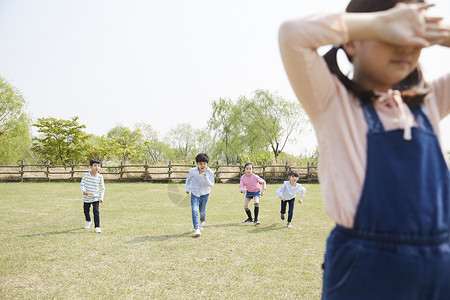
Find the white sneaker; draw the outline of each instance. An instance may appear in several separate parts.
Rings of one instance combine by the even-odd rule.
[[[291,224],[289,223],[287,223],[287,228],[292,228]]]
[[[101,233],[102,232],[100,227],[95,227],[95,232],[97,233]]]
[[[198,237],[202,234],[201,233],[200,229],[195,229],[193,236],[194,237]]]
[[[200,223],[200,228],[198,229],[202,230],[204,227],[205,221],[204,221]]]
[[[86,221],[85,226],[84,228],[87,229],[89,229],[91,225],[92,221]]]

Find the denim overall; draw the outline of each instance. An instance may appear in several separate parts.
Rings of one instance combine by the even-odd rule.
[[[428,119],[421,107],[410,109],[420,127],[412,127],[412,140],[403,140],[403,129],[385,131],[374,108],[370,107],[363,107],[365,116],[369,129],[367,135],[367,167],[362,195],[357,209],[353,228],[349,229],[338,225],[333,229],[328,238],[324,266],[322,299],[357,300],[403,300],[422,300],[450,299],[450,248],[449,229],[450,175],[436,136]]]

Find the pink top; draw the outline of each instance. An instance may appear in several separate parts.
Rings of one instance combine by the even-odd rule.
[[[326,211],[335,222],[351,229],[362,192],[365,175],[367,152],[367,124],[358,100],[353,94],[349,93],[336,76],[330,73],[325,61],[316,51],[318,47],[326,45],[340,45],[349,41],[348,30],[341,14],[317,15],[287,22],[280,27],[279,38],[281,54],[285,68],[294,91],[310,118],[315,130],[320,151],[319,160],[319,177],[323,194],[323,199]],[[408,132],[411,126],[417,125],[411,112],[396,91],[381,94],[374,106],[386,131],[403,128],[405,132],[404,138],[409,139]],[[432,92],[425,101],[423,107],[432,124],[434,130],[439,137],[439,121],[450,113],[450,73],[429,84]]]
[[[259,183],[260,184],[261,182],[263,190],[266,190],[266,184],[265,180],[261,178],[257,175],[252,173],[252,175],[248,177],[246,174],[242,175],[240,181],[239,190],[240,188],[241,193],[243,193],[244,189],[245,186],[248,192],[257,192],[261,190]]]

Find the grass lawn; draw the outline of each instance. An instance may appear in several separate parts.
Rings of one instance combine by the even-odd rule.
[[[280,220],[280,202],[275,193],[279,185],[269,185],[260,203],[260,226],[240,223],[246,218],[243,208],[243,196],[239,192],[237,184],[215,184],[208,201],[206,225],[200,238],[193,238],[189,196],[184,194],[184,184],[114,183],[106,182],[105,202],[100,207],[102,234],[95,234],[93,226],[88,230],[84,229],[84,218],[79,183],[0,183],[0,208],[2,212],[0,240],[0,299],[100,299],[136,298],[172,299],[320,299],[323,256],[326,238],[333,224],[324,212],[319,184],[305,185],[307,193],[303,204],[296,204],[291,228],[286,228],[286,223]]]

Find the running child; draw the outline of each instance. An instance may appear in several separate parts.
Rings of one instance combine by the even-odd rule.
[[[276,192],[281,201],[281,220],[285,221],[285,216],[287,204],[289,204],[288,216],[287,223],[287,227],[291,229],[291,221],[292,221],[295,202],[296,193],[300,192],[300,196],[298,201],[301,205],[306,192],[306,188],[302,187],[301,185],[297,183],[299,176],[298,172],[293,170],[288,173],[288,181],[284,181],[283,185],[280,186]]]
[[[244,202],[244,209],[246,213],[248,218],[241,223],[249,223],[253,222],[255,226],[256,225],[260,225],[260,221],[258,220],[259,208],[259,202],[261,195],[262,197],[266,188],[266,184],[265,180],[261,178],[257,175],[253,173],[253,163],[246,163],[244,166],[244,172],[245,174],[241,176],[239,189],[242,194],[246,190],[246,194]],[[249,208],[249,204],[252,199],[254,200],[254,213],[255,219],[252,218],[251,210]],[[261,190],[260,184],[262,184],[262,188]]]
[[[205,222],[206,214],[206,207],[211,188],[214,184],[214,173],[207,165],[209,161],[209,156],[205,153],[201,153],[196,156],[196,167],[190,169],[187,178],[186,177],[185,191],[188,195],[191,191],[191,209],[194,232],[193,236],[196,237],[200,236]],[[199,220],[199,211],[200,213],[200,223]]]
[[[93,211],[95,230],[96,233],[101,233],[99,207],[99,203],[103,203],[104,194],[105,190],[104,178],[99,172],[101,168],[101,163],[102,163],[100,159],[90,159],[90,172],[85,173],[82,177],[80,185],[81,190],[83,194],[84,210],[85,218],[86,222],[85,225],[85,229],[89,229],[91,225],[92,221],[90,215],[90,207],[92,204]]]
[[[418,61],[422,48],[435,44],[450,47],[449,26],[442,23],[442,18],[428,15],[427,10],[432,6],[421,1],[375,0],[351,0],[344,13],[314,15],[283,23],[278,34],[282,59],[292,87],[314,126],[319,146],[319,174],[326,212],[337,224],[328,237],[324,265],[322,299],[450,299],[450,176],[444,153],[439,142],[439,121],[450,113],[450,73],[430,82],[424,82]],[[346,54],[353,66],[352,78],[343,74],[337,62],[338,50]],[[322,58],[317,52],[318,48],[327,45],[335,45]],[[440,66],[449,69],[449,55]]]

